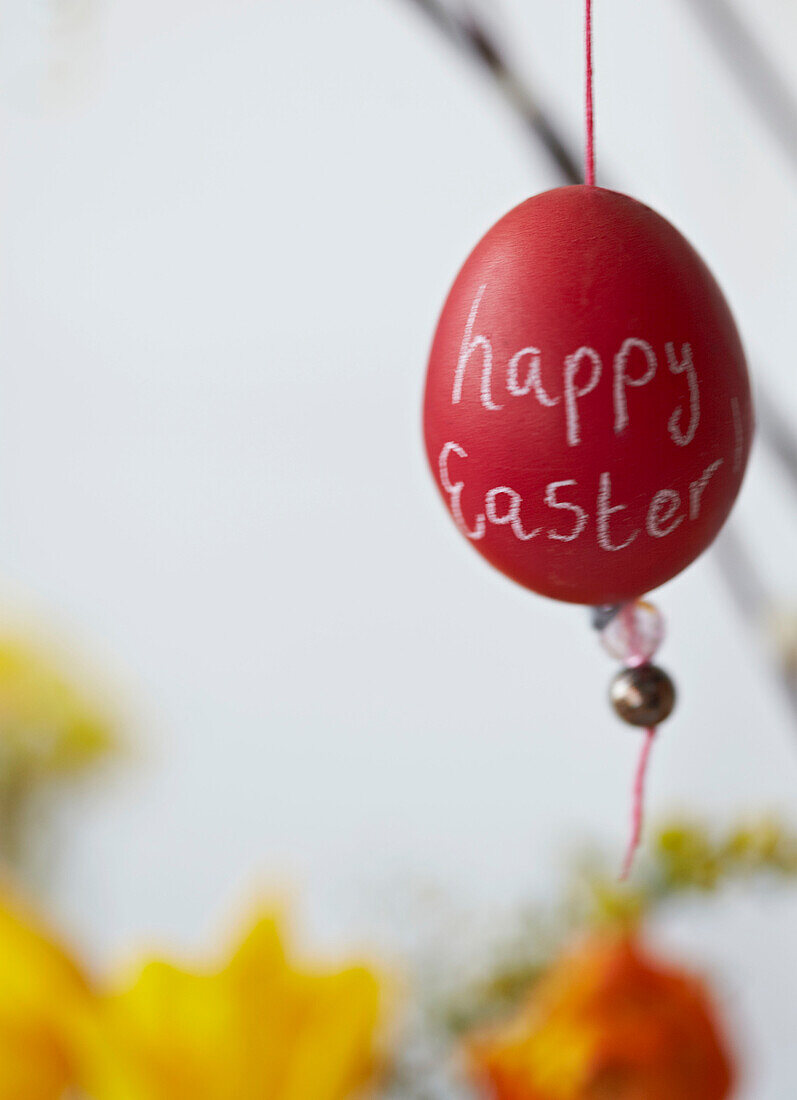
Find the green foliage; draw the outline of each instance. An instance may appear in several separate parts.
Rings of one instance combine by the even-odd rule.
[[[762,876],[789,880],[797,876],[797,835],[776,819],[764,818],[717,831],[700,824],[681,820],[668,821],[653,831],[647,850],[642,853],[630,882],[621,882],[595,854],[582,858],[576,865],[563,902],[547,911],[539,907],[527,911],[510,941],[498,945],[479,979],[448,993],[445,1004],[438,1006],[436,1016],[449,1033],[460,1034],[512,1012],[560,949],[575,936],[595,930],[628,929],[639,927],[651,914],[689,894],[715,893],[731,881],[751,881]]]

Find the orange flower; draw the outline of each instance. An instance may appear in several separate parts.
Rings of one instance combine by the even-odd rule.
[[[730,1062],[705,992],[698,980],[650,960],[631,938],[592,940],[561,959],[537,985],[523,1011],[509,1025],[470,1041],[468,1054],[475,1073],[494,1100],[726,1100],[733,1084]]]

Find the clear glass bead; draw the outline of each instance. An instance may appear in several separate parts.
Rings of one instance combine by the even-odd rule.
[[[652,660],[664,640],[665,630],[664,618],[658,609],[652,604],[642,600],[637,600],[623,605],[604,628],[600,632],[600,642],[609,654],[629,667],[637,667]]]

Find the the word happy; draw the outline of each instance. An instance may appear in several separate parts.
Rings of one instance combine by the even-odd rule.
[[[561,366],[561,382],[556,392],[549,392],[542,378],[543,358],[539,348],[527,345],[514,353],[506,365],[502,378],[496,377],[493,346],[487,337],[474,333],[480,304],[487,284],[479,288],[470,310],[454,374],[451,402],[454,406],[461,401],[465,379],[472,362],[476,368],[481,359],[480,396],[482,407],[491,412],[500,412],[505,402],[531,395],[543,407],[551,409],[561,404],[564,409],[567,445],[576,447],[581,441],[579,403],[595,390],[604,374],[605,366],[599,353],[593,347],[583,346],[566,356]],[[660,368],[659,356],[651,344],[638,336],[630,336],[617,349],[610,367],[613,392],[613,432],[621,434],[629,423],[628,390],[644,387],[651,383]],[[675,342],[666,342],[663,349],[666,368],[672,376],[685,375],[684,399],[671,410],[667,422],[667,431],[674,444],[684,448],[694,439],[700,420],[700,395],[698,378],[689,343],[682,343],[678,349]]]

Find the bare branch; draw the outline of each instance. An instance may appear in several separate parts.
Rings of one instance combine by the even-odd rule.
[[[452,44],[466,54],[492,77],[500,93],[526,129],[544,148],[565,183],[582,183],[582,172],[579,160],[548,115],[544,112],[529,84],[512,65],[491,30],[469,10],[454,12],[438,0],[410,0]]]
[[[753,34],[727,0],[688,0],[716,47],[767,128],[797,169],[797,102],[790,87]]]
[[[797,442],[794,431],[783,414],[767,393],[762,391],[757,394],[756,408],[758,427],[762,440],[779,463],[793,490],[797,496]]]

